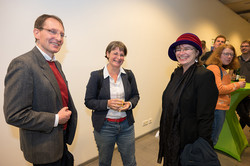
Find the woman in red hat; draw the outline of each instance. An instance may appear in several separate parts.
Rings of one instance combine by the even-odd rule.
[[[199,56],[202,54],[202,48],[200,39],[195,35],[191,33],[184,33],[169,47],[168,55],[174,61],[178,61],[179,65],[174,71],[171,76],[171,79],[162,95],[162,112],[160,124],[160,138],[158,160],[159,164],[164,158],[164,166],[173,166],[184,165],[180,159],[185,146],[188,144],[192,144],[200,138],[202,138],[208,145],[209,150],[213,151],[211,137],[214,112],[218,96],[218,91],[215,82],[214,73],[206,69],[198,63]]]

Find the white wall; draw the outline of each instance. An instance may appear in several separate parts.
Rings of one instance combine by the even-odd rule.
[[[250,24],[225,7],[218,0],[128,0],[124,1],[120,0],[60,0],[56,1],[50,0],[0,0],[0,20],[1,24],[0,29],[1,34],[0,47],[1,58],[0,65],[0,107],[3,108],[4,79],[9,62],[15,57],[32,49],[35,43],[32,31],[35,19],[40,15],[45,13],[57,15],[63,20],[67,36],[65,43],[61,51],[57,54],[57,59],[62,63],[63,69],[69,82],[70,89],[79,114],[77,132],[73,145],[69,148],[74,153],[76,165],[82,163],[98,155],[92,132],[91,111],[87,109],[83,103],[86,85],[91,71],[101,68],[107,63],[104,54],[106,47],[110,41],[117,40],[123,41],[128,49],[128,55],[125,63],[122,67],[132,69],[136,77],[141,99],[135,111],[134,109],[136,137],[144,134],[158,127],[161,110],[161,96],[163,91],[176,64],[169,59],[167,53],[169,45],[174,42],[179,35],[186,32],[191,32],[196,34],[202,39],[207,41],[208,48],[210,48],[212,40],[219,34],[225,35],[228,39],[230,43],[234,45],[239,53],[239,48],[240,42],[250,37]],[[30,164],[24,160],[22,153],[19,147],[19,134],[17,128],[6,124],[3,113],[1,110],[0,117],[0,127],[2,135],[0,138],[1,147],[0,154],[0,166],[30,166]],[[142,121],[152,118],[152,124],[142,128]]]

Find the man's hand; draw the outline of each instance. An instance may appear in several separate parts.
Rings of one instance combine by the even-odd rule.
[[[59,120],[59,124],[64,124],[69,120],[72,113],[68,108],[69,107],[64,107],[58,112]]]

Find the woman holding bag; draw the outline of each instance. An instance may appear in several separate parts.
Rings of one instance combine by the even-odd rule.
[[[218,96],[218,91],[215,82],[215,78],[212,72],[206,69],[198,63],[199,56],[202,54],[202,48],[200,39],[195,35],[191,33],[184,33],[169,47],[168,53],[171,60],[178,61],[179,65],[174,71],[171,76],[171,79],[162,95],[162,112],[160,124],[160,137],[158,159],[158,163],[161,163],[163,157],[164,160],[164,166],[176,166],[180,165],[180,155],[184,148],[188,144],[192,144],[199,138],[203,138],[210,148],[212,147],[211,135],[214,112]]]

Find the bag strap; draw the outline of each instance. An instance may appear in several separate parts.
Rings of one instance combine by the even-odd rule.
[[[222,69],[218,66],[220,70],[221,78],[222,81],[223,75]],[[208,67],[203,65],[203,67],[207,68]]]
[[[221,68],[219,66],[221,77],[221,81],[223,77],[223,73]]]

